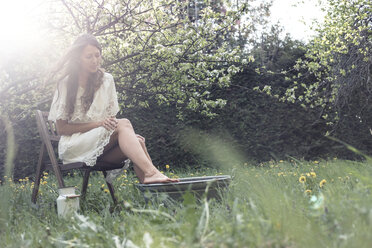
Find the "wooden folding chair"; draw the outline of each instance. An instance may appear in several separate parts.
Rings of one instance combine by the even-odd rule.
[[[62,176],[62,172],[67,170],[78,169],[84,170],[83,183],[82,185],[81,196],[84,199],[87,189],[89,177],[91,171],[102,171],[104,176],[106,177],[107,171],[124,167],[122,164],[111,164],[103,162],[97,161],[97,164],[94,166],[88,166],[84,163],[80,162],[65,164],[59,163],[56,158],[52,143],[58,143],[60,137],[57,133],[56,126],[54,122],[48,120],[48,112],[43,112],[39,110],[36,110],[36,118],[38,129],[42,142],[37,166],[35,179],[33,191],[32,196],[32,202],[36,203],[40,182],[41,177],[43,172],[46,168],[52,168],[54,172],[57,179],[59,188],[65,187],[64,181]],[[118,204],[114,194],[114,190],[112,184],[107,182],[107,185],[114,203],[114,204]],[[47,158],[49,158],[49,163],[47,163]]]

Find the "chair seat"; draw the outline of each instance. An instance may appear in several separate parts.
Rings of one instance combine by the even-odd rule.
[[[70,163],[68,164],[58,163],[58,165],[61,171],[65,171],[75,169],[89,169],[92,171],[102,171],[118,169],[122,168],[125,165],[121,164],[111,164],[104,162],[102,162],[98,161],[95,166],[88,166],[83,162]],[[46,166],[47,169],[53,169],[53,168],[51,163],[47,163]]]

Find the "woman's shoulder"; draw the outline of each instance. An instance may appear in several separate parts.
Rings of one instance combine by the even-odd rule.
[[[103,77],[103,84],[105,88],[110,88],[113,83],[114,85],[114,80],[112,75],[110,73],[106,72],[104,72]]]
[[[109,82],[114,81],[113,77],[110,73],[106,72],[105,71],[103,75],[103,79],[106,83],[107,80]]]
[[[68,82],[67,83],[68,79],[69,78],[65,77],[61,79],[57,82],[56,86],[56,90],[62,91],[66,91]]]
[[[111,88],[115,87],[115,84],[113,76],[110,73],[104,72],[103,77],[103,85],[102,89],[103,88],[110,91]]]

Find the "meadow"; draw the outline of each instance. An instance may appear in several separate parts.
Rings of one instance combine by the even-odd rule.
[[[164,165],[160,168],[170,177],[181,177],[230,174],[233,178],[227,192],[221,192],[222,200],[196,199],[188,193],[181,201],[170,201],[165,203],[153,202],[145,203],[143,195],[135,186],[138,181],[131,170],[115,179],[116,194],[121,202],[114,207],[107,187],[101,174],[95,174],[91,177],[85,201],[81,201],[81,209],[79,213],[66,219],[58,218],[56,210],[57,187],[54,176],[45,172],[41,185],[41,192],[38,199],[38,209],[32,206],[31,201],[32,181],[26,177],[15,182],[9,178],[4,178],[0,187],[0,247],[198,247],[372,247],[372,168],[370,162],[359,162],[334,159],[326,161],[301,161],[297,160],[283,161],[272,161],[260,164],[250,163],[241,163],[222,168],[188,168],[183,170]],[[82,177],[79,171],[66,176],[66,184],[81,186]]]

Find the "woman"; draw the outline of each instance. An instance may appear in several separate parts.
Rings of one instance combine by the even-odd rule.
[[[93,35],[86,34],[77,38],[52,75],[58,83],[49,114],[48,119],[56,122],[57,131],[61,137],[58,147],[59,156],[63,161],[63,163],[84,162],[89,166],[94,166],[97,160],[113,163],[121,163],[128,158],[134,163],[134,170],[141,183],[151,183],[174,182],[179,180],[169,178],[164,175],[154,166],[146,148],[144,138],[135,134],[129,119],[115,119],[116,114],[120,112],[113,77],[108,73],[104,72],[100,65],[102,48]]]

